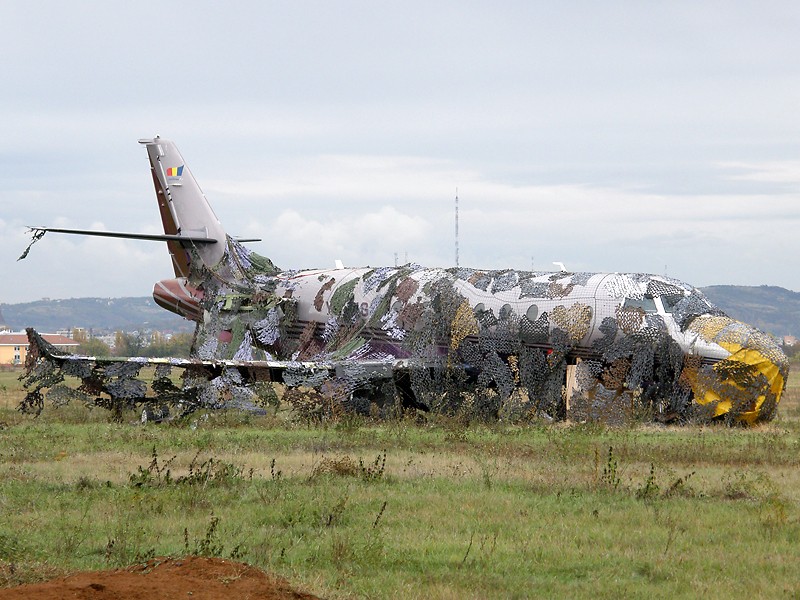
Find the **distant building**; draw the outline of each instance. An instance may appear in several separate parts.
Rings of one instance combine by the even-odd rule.
[[[28,345],[29,345],[27,335],[19,332],[0,332],[0,365],[16,365],[24,363],[27,355]],[[65,351],[74,352],[80,344],[72,339],[56,334],[42,334],[42,337],[57,348]]]

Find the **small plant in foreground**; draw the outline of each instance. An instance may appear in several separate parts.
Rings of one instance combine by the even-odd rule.
[[[209,525],[203,538],[199,538],[195,540],[193,546],[190,546],[188,528],[184,528],[184,547],[186,554],[191,554],[206,557],[224,557],[224,544],[218,540],[218,527],[220,522],[220,518],[212,514]],[[232,559],[239,559],[244,555],[240,544],[237,544],[227,556]]]
[[[157,451],[154,446],[150,464],[146,467],[139,466],[137,472],[130,475],[129,480],[134,487],[160,487],[172,485],[207,486],[211,485],[220,486],[230,486],[244,479],[244,472],[242,468],[227,462],[216,460],[212,457],[198,464],[199,449],[190,463],[188,475],[173,478],[170,467],[177,456],[174,456],[163,464],[159,463]],[[254,470],[250,469],[247,476],[252,479]]]
[[[329,458],[323,457],[312,469],[311,478],[312,480],[325,475],[336,475],[342,477],[357,477],[366,482],[374,482],[382,479],[385,471],[386,453],[385,449],[382,454],[378,454],[375,459],[371,464],[365,464],[363,459],[359,457],[358,464],[349,456],[343,456],[339,458]]]
[[[378,454],[372,464],[365,466],[363,460],[359,457],[359,466],[362,479],[368,482],[380,480],[383,476],[385,471],[386,457],[386,450],[384,450],[382,455]]]
[[[653,500],[659,493],[660,488],[656,482],[654,463],[651,463],[649,474],[645,481],[644,485],[637,490],[636,497],[643,500]]]
[[[190,463],[188,476],[180,477],[175,481],[178,483],[192,485],[206,485],[211,484],[221,486],[229,486],[244,479],[243,469],[227,462],[216,460],[212,457],[204,461],[198,465],[197,460],[200,452],[199,449],[197,453]],[[248,474],[251,480],[254,472],[251,468]]]
[[[673,496],[677,495],[682,496],[690,496],[694,495],[694,492],[688,484],[691,477],[695,475],[695,471],[693,471],[683,477],[679,477],[664,491],[664,496]]]
[[[769,478],[761,474],[754,476],[742,471],[738,471],[730,475],[723,478],[723,494],[725,498],[732,500],[757,500],[768,497],[774,493],[774,485]]]
[[[607,459],[600,477],[601,484],[613,490],[617,489],[620,483],[620,479],[618,476],[618,463],[613,453],[613,447],[609,445]],[[598,462],[598,453],[595,449],[595,461]]]
[[[324,518],[323,521],[325,527],[331,527],[338,524],[345,510],[348,499],[346,495],[341,497],[339,501],[335,504]]]
[[[312,469],[310,478],[313,480],[326,475],[335,475],[343,477],[358,475],[358,467],[350,456],[344,456],[339,458],[331,458],[323,457]]]
[[[270,465],[270,470],[271,480],[276,482],[281,480],[282,475],[282,470],[276,470],[276,458],[272,458]]]
[[[387,501],[384,501],[373,523],[372,528],[373,530],[377,528],[384,513],[387,506]]]
[[[177,456],[174,456],[167,461],[163,465],[159,464],[157,451],[155,445],[152,450],[152,459],[149,465],[145,468],[138,466],[138,471],[129,476],[129,480],[132,485],[136,487],[157,487],[170,484],[172,481],[170,466]]]

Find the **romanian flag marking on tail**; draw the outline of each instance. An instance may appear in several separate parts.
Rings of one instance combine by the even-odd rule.
[[[170,177],[181,177],[183,172],[184,166],[182,165],[178,167],[171,167],[167,168],[167,176]]]

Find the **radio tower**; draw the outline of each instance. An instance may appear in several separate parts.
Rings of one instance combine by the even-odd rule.
[[[456,187],[455,204],[455,266],[458,267],[459,265],[459,222],[458,199],[458,191]]]

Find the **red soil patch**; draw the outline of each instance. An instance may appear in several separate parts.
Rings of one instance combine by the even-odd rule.
[[[187,557],[182,559],[162,558],[126,568],[107,571],[83,572],[41,583],[24,585],[0,590],[0,599],[53,600],[69,599],[88,600],[142,600],[146,599],[217,600],[249,599],[256,600],[319,600],[317,596],[296,591],[285,581],[246,564],[215,558]]]

